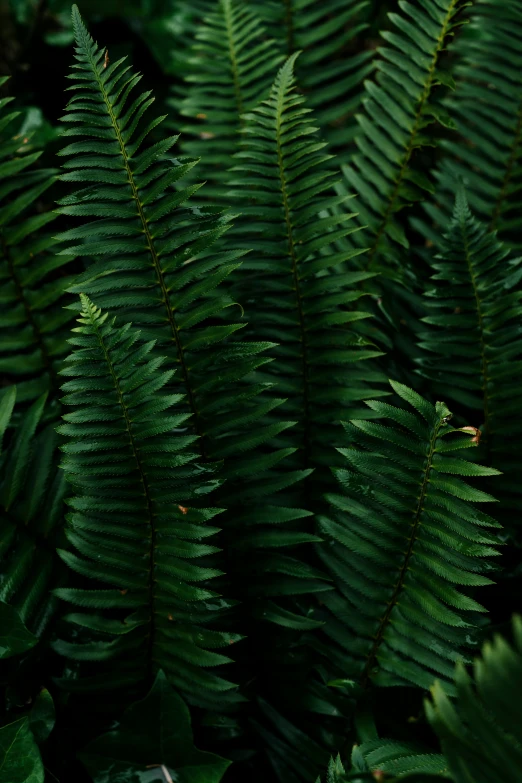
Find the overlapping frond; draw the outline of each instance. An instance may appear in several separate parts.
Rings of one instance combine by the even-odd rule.
[[[62,576],[55,550],[56,536],[62,526],[65,483],[62,475],[57,469],[57,436],[54,429],[55,423],[43,424],[47,394],[43,395],[21,414],[14,426],[12,416],[16,398],[16,387],[12,386],[0,392],[0,602],[7,603],[16,610],[21,620],[37,638],[44,633],[55,610],[56,602],[51,593],[52,588],[59,583]]]
[[[186,94],[180,106],[180,114],[190,120],[180,128],[183,135],[182,149],[185,154],[201,159],[198,174],[208,183],[203,196],[215,204],[227,203],[225,196],[229,178],[230,158],[237,151],[243,114],[251,109],[268,93],[277,66],[282,58],[274,41],[268,38],[255,10],[240,0],[219,0],[207,3],[208,14],[198,29],[189,65],[191,70],[186,77],[187,85]]]
[[[140,332],[127,325],[119,327],[82,295],[82,314],[70,342],[75,348],[61,374],[71,379],[63,384],[63,403],[70,409],[58,431],[66,438],[62,467],[75,493],[68,501],[66,534],[72,549],[59,551],[63,560],[75,572],[95,583],[86,587],[66,587],[56,591],[60,598],[87,611],[69,613],[66,618],[75,630],[70,638],[55,642],[55,649],[73,660],[99,662],[109,668],[66,683],[74,689],[125,688],[150,684],[157,669],[163,669],[171,682],[187,694],[190,700],[205,704],[234,699],[233,684],[213,671],[214,667],[228,663],[230,659],[212,649],[229,646],[241,637],[207,627],[228,603],[207,583],[221,574],[207,561],[217,550],[212,537],[219,530],[211,522],[220,510],[206,506],[206,496],[218,483],[210,467],[202,465],[194,448],[195,437],[187,432],[188,415],[180,404],[180,395],[164,392],[174,371],[163,369],[164,360],[152,355],[154,341],[140,342]]]
[[[452,451],[474,445],[477,439],[449,426],[450,412],[444,403],[432,405],[404,385],[391,382],[394,391],[413,408],[414,412],[376,401],[366,403],[387,423],[354,420],[345,426],[351,446],[341,451],[349,467],[335,471],[346,492],[341,495],[329,494],[333,514],[319,518],[319,528],[327,543],[317,546],[320,557],[336,581],[337,591],[321,597],[331,615],[324,630],[336,645],[329,647],[331,670],[359,683],[386,686],[409,683],[426,689],[437,675],[451,692],[453,662],[464,657],[482,608],[471,594],[475,587],[492,583],[485,574],[494,568],[487,558],[495,554],[496,539],[489,530],[500,525],[473,504],[493,501],[492,496],[466,482],[461,476],[480,477],[496,475],[497,471],[453,456]]]
[[[382,266],[393,268],[399,266],[399,257],[410,244],[397,214],[406,207],[422,199],[434,189],[432,182],[417,164],[418,150],[434,143],[434,122],[452,127],[452,123],[442,102],[447,86],[452,84],[451,75],[442,68],[441,57],[449,40],[460,23],[461,0],[426,0],[420,5],[401,0],[399,4],[402,13],[389,13],[393,29],[381,33],[387,45],[379,48],[379,58],[376,63],[378,74],[376,80],[367,82],[363,113],[357,117],[360,126],[356,141],[358,149],[347,166],[343,167],[347,188],[359,194],[354,207],[359,214],[359,223],[368,227],[353,239],[359,246],[368,248],[365,264],[369,267]]]
[[[295,507],[283,492],[308,475],[306,471],[285,467],[291,448],[266,445],[293,423],[266,418],[280,400],[258,398],[266,385],[251,378],[253,371],[271,360],[264,353],[272,345],[267,342],[232,342],[231,336],[246,324],[226,319],[234,303],[220,285],[239,265],[243,251],[207,251],[229,226],[229,219],[212,209],[189,206],[188,199],[199,186],[180,187],[179,180],[194,164],[167,157],[177,137],[170,137],[142,150],[142,143],[162,118],[147,121],[143,116],[152,99],[148,92],[132,99],[132,91],[140,79],[121,60],[105,68],[105,54],[89,36],[75,7],[72,14],[78,43],[73,88],[78,90],[63,121],[71,125],[64,133],[84,138],[62,151],[70,157],[64,181],[93,183],[64,200],[61,212],[82,219],[82,224],[61,235],[68,245],[62,252],[97,258],[70,290],[96,297],[97,305],[123,315],[141,328],[144,338],[157,340],[157,347],[178,370],[172,389],[184,394],[184,408],[192,414],[188,425],[199,438],[196,447],[203,459],[223,459],[227,482],[219,501],[239,510],[223,524],[231,529],[231,545],[242,548],[237,567],[246,569],[241,589],[257,596],[264,589],[271,596],[308,590],[310,584],[309,571],[278,553],[266,563],[263,556],[272,550],[291,544],[292,536],[259,541],[255,531],[246,535],[244,525],[265,525],[271,532],[275,523],[280,530],[311,513]],[[255,575],[242,556],[249,546],[262,556]]]
[[[516,326],[522,312],[522,293],[519,289],[520,259],[510,259],[509,249],[472,216],[463,190],[457,195],[451,223],[445,236],[442,250],[432,261],[433,275],[424,301],[429,313],[422,321],[429,326],[419,333],[421,347],[426,353],[419,361],[419,372],[433,383],[436,393],[444,394],[466,408],[483,412],[485,434],[496,433],[505,436],[513,432],[513,416],[517,408],[516,400],[522,384],[519,367],[522,347]]]
[[[470,25],[466,35],[459,38],[454,48],[454,55],[463,59],[455,68],[456,89],[447,100],[446,105],[457,126],[460,136],[446,139],[440,143],[445,154],[436,172],[437,190],[435,203],[427,203],[426,210],[432,221],[439,226],[444,226],[452,210],[454,194],[459,181],[465,184],[473,212],[492,229],[498,230],[500,238],[512,247],[520,248],[522,244],[518,231],[522,184],[522,9],[517,0],[480,0],[475,3]]]
[[[484,645],[480,656],[474,662],[472,673],[468,673],[463,665],[457,665],[455,676],[456,700],[451,702],[438,682],[431,689],[432,700],[426,702],[427,717],[439,736],[452,779],[456,783],[496,783],[500,777],[507,783],[517,783],[522,765],[522,713],[519,700],[512,695],[520,692],[522,685],[522,624],[519,616],[513,618],[513,645],[498,635]]]
[[[342,417],[353,415],[359,403],[371,394],[372,383],[378,376],[364,360],[381,355],[364,323],[370,314],[357,306],[362,293],[357,284],[373,275],[343,267],[358,251],[335,252],[334,242],[355,232],[354,215],[346,210],[350,196],[336,198],[332,187],[336,179],[328,164],[331,158],[324,150],[326,144],[317,138],[316,129],[301,95],[297,92],[293,69],[297,55],[292,55],[280,70],[268,98],[247,116],[240,153],[236,154],[232,195],[243,214],[233,235],[240,247],[253,249],[245,262],[246,271],[242,290],[256,337],[279,344],[274,350],[276,361],[265,369],[289,401],[279,411],[299,423],[288,433],[291,444],[299,449],[304,467],[329,462],[335,430],[331,426]],[[334,206],[342,208],[341,214],[327,214]]]
[[[57,369],[66,350],[66,325],[71,319],[71,314],[63,308],[65,291],[72,278],[64,275],[64,267],[72,260],[56,254],[56,241],[52,238],[51,223],[58,217],[52,210],[42,211],[39,201],[55,181],[57,172],[51,169],[39,168],[35,165],[43,151],[32,146],[30,136],[20,136],[15,130],[20,112],[6,108],[13,98],[7,97],[0,100],[0,371],[9,381],[18,385],[18,401],[32,401],[57,384]],[[7,77],[0,77],[0,86],[7,81]]]
[[[314,110],[324,138],[342,160],[348,156],[351,142],[357,127],[353,117],[361,106],[364,79],[373,71],[372,49],[361,48],[354,54],[354,45],[367,28],[370,3],[365,0],[270,0],[259,4],[259,12],[266,21],[270,33],[280,42],[289,56],[301,50],[301,56],[296,66],[296,76],[299,87],[306,94],[308,105]]]
[[[522,343],[519,333],[519,324],[522,313],[522,300],[520,259],[510,259],[509,249],[472,216],[464,192],[460,191],[457,197],[452,221],[440,253],[431,263],[435,273],[425,299],[429,315],[421,319],[428,326],[418,334],[424,355],[418,361],[420,374],[429,379],[435,391],[455,401],[465,410],[476,410],[482,430],[482,443],[486,449],[488,462],[505,473],[495,483],[497,494],[504,508],[516,510],[520,503],[520,488],[518,478],[522,464],[520,460],[518,443],[522,432],[519,414],[519,400],[522,387]]]

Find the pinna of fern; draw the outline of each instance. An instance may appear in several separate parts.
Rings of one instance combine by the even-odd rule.
[[[333,513],[319,518],[319,529],[326,541],[317,547],[321,559],[336,581],[336,592],[325,593],[322,599],[330,614],[324,629],[331,642],[327,648],[333,677],[350,677],[359,687],[410,684],[426,689],[437,675],[451,694],[452,663],[465,657],[482,607],[473,596],[474,588],[493,583],[486,574],[495,568],[488,559],[497,554],[495,536],[488,530],[500,525],[473,504],[493,501],[492,496],[464,481],[461,476],[486,477],[497,475],[499,471],[453,456],[451,452],[476,445],[475,428],[454,429],[448,422],[452,415],[444,403],[433,405],[400,383],[390,382],[394,391],[414,412],[375,400],[367,403],[385,422],[354,420],[345,426],[351,446],[340,450],[349,467],[335,470],[345,494],[328,494]]]
[[[248,302],[251,326],[257,339],[274,341],[276,361],[263,370],[289,400],[276,413],[297,420],[298,425],[286,433],[290,444],[298,448],[303,466],[322,464],[330,465],[336,430],[331,425],[343,417],[354,415],[362,400],[373,393],[372,384],[381,377],[366,361],[382,354],[364,323],[371,315],[356,305],[363,294],[358,283],[372,277],[371,273],[350,270],[348,263],[361,250],[335,251],[332,244],[358,230],[352,213],[331,214],[335,206],[346,210],[350,196],[336,197],[333,191],[334,175],[329,164],[332,157],[324,152],[326,143],[319,140],[304,99],[296,90],[294,67],[298,54],[293,54],[280,69],[268,98],[246,116],[241,149],[235,157],[231,196],[243,213],[232,233],[240,248],[253,248],[243,264],[249,273],[240,289],[244,301]]]
[[[268,38],[255,10],[239,0],[218,0],[218,2],[207,2],[207,13],[197,31],[189,64],[192,68],[186,76],[186,93],[179,107],[180,114],[187,119],[181,126],[182,139],[181,146],[183,153],[200,160],[198,175],[207,182],[203,195],[207,203],[228,205],[226,196],[231,156],[237,151],[243,114],[253,108],[268,92],[277,66],[282,58],[274,41]]]
[[[452,48],[454,56],[460,59],[455,68],[456,89],[446,100],[447,108],[456,123],[458,134],[441,141],[442,159],[434,175],[437,183],[435,200],[426,203],[426,212],[435,226],[444,227],[452,211],[454,194],[458,181],[464,182],[472,210],[490,229],[498,231],[500,238],[513,249],[522,247],[518,235],[519,214],[522,185],[521,163],[522,159],[522,58],[520,53],[522,44],[522,10],[517,0],[480,0],[474,4],[469,27]]]
[[[42,154],[42,149],[35,149],[29,136],[22,137],[14,131],[20,112],[6,109],[12,97],[0,98],[0,300],[2,311],[0,315],[0,371],[9,381],[17,384],[17,402],[31,401],[53,388],[58,389],[57,369],[66,349],[66,326],[71,319],[71,314],[62,308],[64,293],[73,278],[63,274],[63,269],[72,259],[58,255],[50,224],[58,217],[52,210],[42,211],[38,209],[38,201],[55,182],[57,170],[37,167],[36,163]],[[0,86],[7,82],[7,77],[0,77]]]
[[[62,387],[64,405],[70,409],[58,431],[65,437],[62,467],[75,494],[66,501],[70,509],[65,530],[71,549],[58,551],[64,561],[75,572],[93,582],[92,587],[62,587],[55,592],[62,600],[88,611],[72,612],[64,618],[77,632],[55,642],[55,650],[73,660],[99,663],[99,671],[63,683],[68,689],[81,690],[149,687],[159,668],[193,702],[208,705],[237,699],[233,684],[216,674],[213,668],[230,662],[228,657],[212,650],[238,641],[238,635],[213,629],[212,625],[228,603],[206,584],[221,573],[206,561],[217,551],[212,538],[219,529],[210,523],[220,510],[206,506],[206,496],[218,483],[193,450],[195,437],[187,432],[188,415],[180,406],[181,394],[164,393],[174,371],[161,369],[165,359],[153,356],[154,341],[140,342],[140,333],[129,325],[118,326],[82,295],[82,313],[70,341],[74,348],[61,374],[69,378]]]
[[[237,560],[240,566],[248,549],[260,557],[259,568],[239,580],[238,593],[278,595],[324,588],[324,584],[295,558],[280,554],[278,549],[296,544],[295,521],[312,513],[299,507],[284,493],[309,473],[286,465],[293,448],[269,443],[294,422],[267,417],[283,400],[260,396],[267,384],[257,380],[254,371],[271,360],[266,354],[272,343],[231,340],[234,333],[246,325],[226,318],[236,301],[223,289],[223,282],[240,264],[242,250],[209,250],[230,225],[228,216],[190,204],[189,199],[199,186],[179,187],[180,179],[194,164],[167,157],[177,138],[173,136],[141,150],[150,131],[161,123],[162,118],[149,121],[143,115],[153,99],[146,93],[131,99],[138,79],[121,60],[105,68],[105,55],[86,31],[76,6],[72,11],[77,40],[77,62],[72,78],[78,93],[71,101],[65,135],[84,137],[61,152],[71,158],[66,164],[65,181],[94,183],[62,200],[61,212],[82,219],[82,224],[60,235],[66,245],[61,253],[97,258],[69,290],[95,297],[98,305],[133,321],[146,339],[157,340],[157,347],[179,371],[171,382],[172,390],[184,395],[181,405],[191,416],[187,427],[199,438],[194,446],[202,460],[224,460],[222,477],[228,479],[219,495],[227,510],[223,523],[234,543],[239,539],[243,552]]]

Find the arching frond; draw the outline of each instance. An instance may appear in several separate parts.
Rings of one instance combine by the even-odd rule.
[[[241,637],[207,627],[228,603],[208,584],[221,573],[209,564],[209,556],[218,551],[212,538],[219,529],[211,522],[220,510],[207,506],[205,496],[218,484],[210,468],[201,465],[186,426],[188,415],[180,405],[180,395],[162,392],[171,379],[172,370],[162,370],[163,360],[152,356],[153,342],[139,343],[140,332],[127,325],[119,327],[82,295],[82,314],[70,342],[76,347],[60,374],[70,378],[63,386],[63,404],[70,408],[59,431],[66,439],[62,466],[75,494],[67,500],[70,510],[66,532],[72,551],[60,550],[61,559],[75,572],[95,582],[92,586],[59,588],[58,597],[87,611],[73,612],[65,617],[76,631],[70,638],[57,641],[54,649],[73,660],[98,662],[107,668],[65,684],[74,689],[132,688],[152,682],[157,669],[163,669],[169,678],[190,700],[205,704],[234,699],[233,685],[213,670],[231,659],[212,650],[231,645]]]
[[[63,475],[57,471],[57,437],[54,424],[43,424],[47,394],[42,395],[19,416],[15,426],[12,416],[16,398],[16,387],[11,386],[0,393],[0,447],[5,443],[0,458],[0,602],[7,603],[15,609],[24,625],[39,639],[44,633],[56,608],[56,601],[50,593],[63,577],[55,552],[56,538],[63,523],[63,498],[65,490]]]
[[[367,82],[363,113],[357,117],[360,128],[356,140],[358,150],[343,170],[347,187],[359,194],[353,208],[359,213],[359,223],[368,227],[353,239],[359,246],[368,248],[365,265],[373,269],[383,265],[388,268],[399,267],[400,248],[408,248],[409,243],[397,214],[407,206],[422,199],[434,189],[431,181],[417,164],[418,150],[434,143],[434,122],[452,127],[452,123],[442,103],[446,85],[451,83],[451,76],[441,68],[441,56],[456,27],[461,23],[461,0],[426,0],[421,6],[402,0],[398,3],[402,12],[388,14],[393,27],[381,33],[387,44],[377,50],[380,56],[376,63],[378,74],[376,80]]]
[[[214,203],[227,204],[225,196],[229,178],[230,158],[237,151],[243,114],[251,109],[267,94],[277,66],[282,58],[274,41],[268,38],[255,10],[240,0],[220,0],[207,3],[208,14],[198,29],[189,64],[192,68],[186,77],[187,85],[186,94],[180,106],[180,114],[190,120],[180,128],[183,135],[182,149],[185,154],[202,159],[197,173],[207,181],[204,197]]]
[[[455,68],[456,89],[447,100],[446,105],[457,126],[460,136],[446,139],[440,145],[445,154],[438,169],[435,173],[437,182],[436,202],[425,205],[428,216],[439,226],[444,226],[452,211],[454,194],[460,180],[465,184],[472,210],[511,247],[522,248],[518,230],[522,185],[522,9],[516,0],[481,0],[475,3],[470,25],[465,34],[458,38],[454,48],[454,55],[463,59]]]
[[[253,4],[266,21],[270,33],[279,41],[288,55],[301,51],[301,56],[296,66],[296,77],[299,87],[306,95],[308,104],[314,111],[325,140],[329,143],[341,160],[349,156],[352,139],[357,127],[353,117],[361,106],[363,81],[373,71],[372,50],[359,47],[357,53],[352,52],[368,25],[370,6],[369,0],[282,0],[266,0],[259,4]]]
[[[334,514],[319,518],[319,528],[327,543],[318,546],[319,555],[336,582],[337,592],[324,594],[322,600],[332,615],[324,630],[335,644],[330,646],[330,663],[337,675],[356,680],[362,687],[370,682],[383,686],[410,683],[426,689],[437,675],[451,693],[453,662],[464,657],[480,612],[485,611],[469,591],[492,582],[485,574],[494,568],[485,558],[496,554],[494,536],[487,530],[500,525],[473,504],[493,501],[492,496],[470,485],[460,477],[494,476],[498,471],[452,456],[452,451],[474,445],[474,439],[446,423],[452,416],[444,403],[433,406],[404,385],[392,382],[393,389],[415,412],[376,401],[367,403],[386,423],[355,420],[344,426],[353,445],[341,451],[349,467],[335,471],[346,493],[328,495]]]
[[[51,225],[58,215],[50,210],[42,211],[40,200],[55,181],[57,172],[51,169],[39,168],[36,164],[43,151],[32,146],[30,136],[20,136],[15,130],[20,113],[6,108],[13,99],[8,97],[0,100],[0,373],[18,386],[18,401],[32,401],[57,384],[57,370],[66,351],[66,326],[72,316],[64,307],[64,293],[72,278],[65,275],[63,268],[71,259],[58,255]],[[0,86],[7,81],[7,77],[0,77]]]
[[[276,361],[266,369],[269,376],[289,399],[280,412],[299,423],[288,434],[291,445],[299,449],[303,466],[331,463],[331,452],[336,430],[332,425],[341,418],[354,415],[359,403],[371,394],[372,381],[378,377],[365,360],[382,355],[369,336],[365,321],[370,314],[357,305],[362,293],[357,284],[373,275],[342,268],[359,251],[335,252],[332,243],[358,230],[349,209],[350,197],[336,198],[332,188],[335,178],[328,165],[330,158],[325,152],[302,96],[297,92],[293,70],[297,55],[292,55],[280,70],[267,100],[247,115],[241,148],[232,171],[236,176],[231,193],[242,213],[234,235],[241,248],[254,248],[245,263],[246,273],[242,293],[248,302],[252,325],[257,337],[275,342]],[[327,216],[333,206],[343,207],[342,214]]]

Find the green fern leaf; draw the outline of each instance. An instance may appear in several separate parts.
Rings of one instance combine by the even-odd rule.
[[[109,662],[116,679],[105,681],[104,687],[124,687],[151,682],[157,670],[162,667],[172,683],[189,694],[191,699],[205,703],[235,698],[232,684],[212,671],[213,667],[230,662],[228,657],[211,651],[215,647],[227,647],[240,637],[206,628],[226,602],[206,584],[221,573],[206,563],[209,555],[219,550],[206,540],[219,529],[208,524],[220,510],[205,507],[203,498],[219,483],[190,450],[194,439],[187,434],[187,415],[180,406],[180,396],[161,392],[172,376],[172,371],[162,369],[163,360],[152,357],[153,341],[139,345],[140,333],[127,325],[119,327],[82,295],[82,314],[70,342],[77,347],[61,373],[71,378],[63,384],[64,404],[72,407],[58,431],[69,440],[61,448],[64,453],[62,467],[76,494],[67,501],[71,510],[66,531],[72,549],[59,553],[70,569],[98,583],[90,589],[62,588],[56,592],[64,600],[93,610],[92,614],[74,612],[65,618],[76,628],[90,631],[85,642],[62,639],[55,644],[57,651],[75,660]],[[95,686],[91,677],[67,683],[72,688],[89,689]],[[158,420],[158,402],[164,413]]]
[[[225,196],[229,178],[230,158],[237,151],[243,114],[251,109],[268,93],[275,70],[282,58],[274,42],[269,38],[255,12],[240,0],[218,0],[218,2],[207,2],[207,14],[197,33],[187,77],[186,94],[180,106],[181,115],[190,120],[180,127],[185,139],[182,143],[182,151],[193,158],[201,158],[198,174],[208,183],[203,197],[211,203],[228,205]]]
[[[452,663],[464,655],[479,614],[485,611],[470,594],[475,587],[492,583],[485,574],[494,568],[486,559],[495,554],[496,539],[486,530],[499,524],[472,504],[492,501],[493,497],[465,482],[460,476],[491,476],[499,472],[447,455],[455,446],[474,446],[472,437],[461,434],[447,423],[451,415],[444,403],[431,404],[403,385],[391,381],[393,389],[415,412],[377,401],[367,403],[387,424],[357,420],[345,425],[352,446],[341,450],[348,468],[335,471],[346,494],[328,496],[335,514],[319,518],[319,528],[328,542],[317,547],[321,559],[336,581],[337,593],[326,593],[322,599],[332,615],[324,630],[340,648],[332,650],[331,661],[341,668],[342,676],[357,677],[362,685],[373,683],[386,686],[410,683],[426,689],[437,674],[451,693]]]
[[[32,401],[53,387],[58,388],[57,370],[66,351],[66,326],[73,316],[63,308],[65,290],[73,278],[63,274],[63,267],[72,260],[58,255],[50,224],[58,217],[53,211],[42,211],[40,200],[55,182],[57,171],[50,169],[39,168],[36,164],[43,151],[32,146],[30,136],[21,136],[14,131],[20,112],[5,109],[13,98],[1,98],[0,106],[0,372],[8,382],[17,384],[18,401]],[[7,77],[0,77],[0,86],[7,81]]]
[[[435,188],[416,163],[417,151],[434,143],[433,123],[453,126],[441,101],[441,86],[447,81],[439,71],[441,55],[460,20],[459,12],[462,6],[461,0],[426,0],[421,7],[402,0],[399,4],[402,14],[392,13],[388,15],[394,28],[381,33],[387,45],[378,49],[380,56],[376,64],[378,71],[377,80],[366,82],[365,111],[357,118],[361,129],[356,139],[357,151],[343,171],[348,189],[359,193],[354,208],[359,214],[359,224],[367,226],[366,231],[354,236],[355,245],[368,248],[365,267],[399,268],[400,249],[410,247],[403,226],[397,219],[397,213],[412,203],[421,200]]]
[[[302,98],[296,91],[294,68],[297,55],[292,55],[280,70],[267,100],[246,116],[241,150],[236,156],[232,195],[243,214],[234,233],[240,248],[255,248],[245,262],[244,298],[249,300],[252,327],[258,339],[276,342],[274,365],[267,366],[267,377],[289,398],[286,404],[275,412],[300,423],[287,433],[289,445],[299,449],[303,468],[319,464],[331,465],[332,448],[337,430],[330,425],[344,417],[354,415],[361,401],[371,395],[372,382],[381,378],[365,361],[383,354],[372,341],[365,323],[370,314],[357,306],[363,291],[355,286],[373,275],[354,271],[342,267],[359,251],[335,252],[334,242],[358,231],[351,214],[328,215],[333,206],[346,206],[350,197],[336,198],[332,188],[335,178],[328,165],[330,158],[324,151],[325,144],[317,139],[315,127]]]
[[[288,56],[298,52],[302,54],[296,66],[297,83],[307,97],[308,104],[314,112],[325,139],[341,160],[345,159],[357,127],[353,117],[361,106],[363,81],[373,71],[372,50],[363,48],[361,38],[368,25],[371,4],[364,0],[266,0],[259,5],[259,12],[266,21],[269,31],[281,44]],[[357,45],[358,50],[355,54],[351,53]]]
[[[445,139],[440,144],[445,154],[436,173],[437,185],[436,202],[425,205],[427,214],[436,225],[444,227],[452,211],[454,194],[459,181],[465,183],[472,211],[492,229],[497,229],[501,238],[512,247],[522,247],[517,230],[519,205],[517,194],[522,186],[520,167],[522,156],[522,82],[520,55],[522,40],[522,11],[517,0],[482,0],[474,4],[474,12],[466,35],[460,36],[453,47],[453,54],[463,59],[455,68],[456,89],[447,100],[448,111],[455,120],[460,137]]]
[[[488,462],[505,474],[494,483],[504,511],[517,512],[520,501],[518,442],[518,396],[522,382],[521,369],[522,348],[519,341],[517,325],[522,313],[522,292],[520,288],[520,259],[510,259],[508,248],[473,217],[462,190],[457,197],[452,221],[440,254],[433,259],[432,266],[435,273],[425,299],[429,315],[422,319],[428,328],[418,334],[423,355],[418,361],[420,374],[430,380],[435,391],[453,400],[465,410],[476,410],[482,430],[477,436],[485,450]],[[506,515],[505,524],[512,527],[512,515]]]

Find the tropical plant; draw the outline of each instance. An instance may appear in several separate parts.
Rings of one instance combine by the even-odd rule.
[[[522,275],[518,248],[521,11],[516,0],[384,0],[157,1],[83,0],[82,13],[101,44],[92,37],[77,8],[53,3],[12,2],[0,15],[0,91],[0,681],[0,783],[174,783],[288,783],[393,781],[479,783],[519,779],[522,738],[516,692],[521,676],[522,633],[517,613],[522,574],[519,513]],[[61,83],[72,38],[76,44],[63,117]]]

